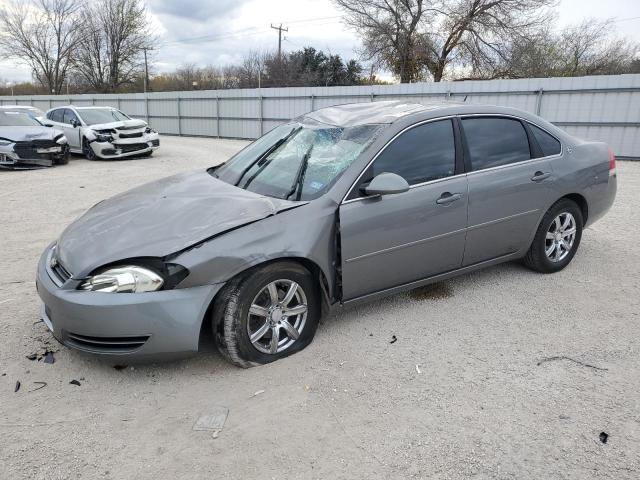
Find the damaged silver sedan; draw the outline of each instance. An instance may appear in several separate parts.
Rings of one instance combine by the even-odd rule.
[[[223,165],[166,178],[100,202],[72,224],[44,252],[38,265],[37,288],[43,303],[43,320],[63,344],[80,350],[113,357],[165,358],[197,351],[204,332],[211,327],[219,350],[234,364],[245,367],[268,363],[303,349],[312,341],[322,313],[333,307],[373,299],[510,260],[523,260],[528,267],[543,273],[557,272],[567,266],[577,251],[584,227],[598,220],[612,205],[616,192],[615,158],[605,144],[576,139],[535,115],[513,109],[446,103],[426,106],[396,102],[377,102],[326,108],[308,114],[267,133]]]
[[[49,167],[68,163],[68,146],[66,136],[59,130],[46,127],[22,109],[0,108],[0,168],[16,170]]]
[[[76,107],[71,105],[64,107],[57,107],[46,112],[46,123],[64,131],[69,142],[70,150],[75,153],[82,153],[88,160],[101,160],[151,156],[160,144],[158,132],[148,126],[143,120],[133,119],[117,109],[110,107]]]

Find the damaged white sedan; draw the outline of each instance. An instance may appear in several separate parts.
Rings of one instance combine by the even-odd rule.
[[[69,143],[70,151],[83,154],[90,160],[109,159],[114,159],[151,156],[154,150],[159,147],[159,135],[142,120],[131,118],[119,110],[111,107],[85,107],[65,106],[51,109],[46,113],[46,123],[64,131]]]

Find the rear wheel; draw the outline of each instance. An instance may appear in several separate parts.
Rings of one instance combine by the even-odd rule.
[[[581,209],[576,203],[568,199],[561,199],[550,208],[541,221],[531,246],[524,259],[525,264],[530,268],[542,273],[553,273],[564,269],[572,260],[580,244],[583,227],[583,218]]]
[[[265,364],[290,355],[304,348],[311,343],[318,325],[320,314],[320,306],[318,290],[309,272],[299,264],[291,262],[278,262],[254,270],[247,274],[231,281],[225,288],[214,309],[213,324],[218,349],[231,363],[244,368]]]
[[[82,150],[85,157],[89,160],[99,160],[100,158],[95,153],[90,144],[86,138],[83,138]]]

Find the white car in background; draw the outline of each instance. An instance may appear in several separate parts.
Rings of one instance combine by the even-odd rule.
[[[5,111],[22,112],[37,120],[41,123],[44,123],[46,119],[45,114],[41,109],[28,105],[0,105],[0,111]]]
[[[116,159],[132,157],[143,157],[150,156],[159,146],[159,135],[142,120],[131,118],[119,110],[111,107],[77,107],[69,106],[52,108],[46,112],[45,124],[53,126],[64,131],[68,141],[71,152],[84,154],[89,160],[106,159]]]

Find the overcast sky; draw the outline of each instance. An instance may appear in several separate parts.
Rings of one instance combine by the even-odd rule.
[[[290,30],[284,33],[283,49],[292,50],[309,45],[319,49],[339,54],[348,59],[357,57],[358,38],[340,22],[340,13],[329,0],[146,0],[159,41],[153,60],[155,72],[171,71],[181,64],[192,63],[200,65],[233,63],[239,61],[243,54],[251,50],[275,49],[277,45],[277,31],[269,28],[272,23],[276,25],[282,24]],[[640,41],[640,0],[561,0],[558,10],[558,25],[578,23],[585,18],[615,18],[619,20],[616,24],[619,33]],[[12,82],[30,80],[30,70],[14,61],[0,59],[0,80]],[[0,0],[1,5],[7,0]]]

